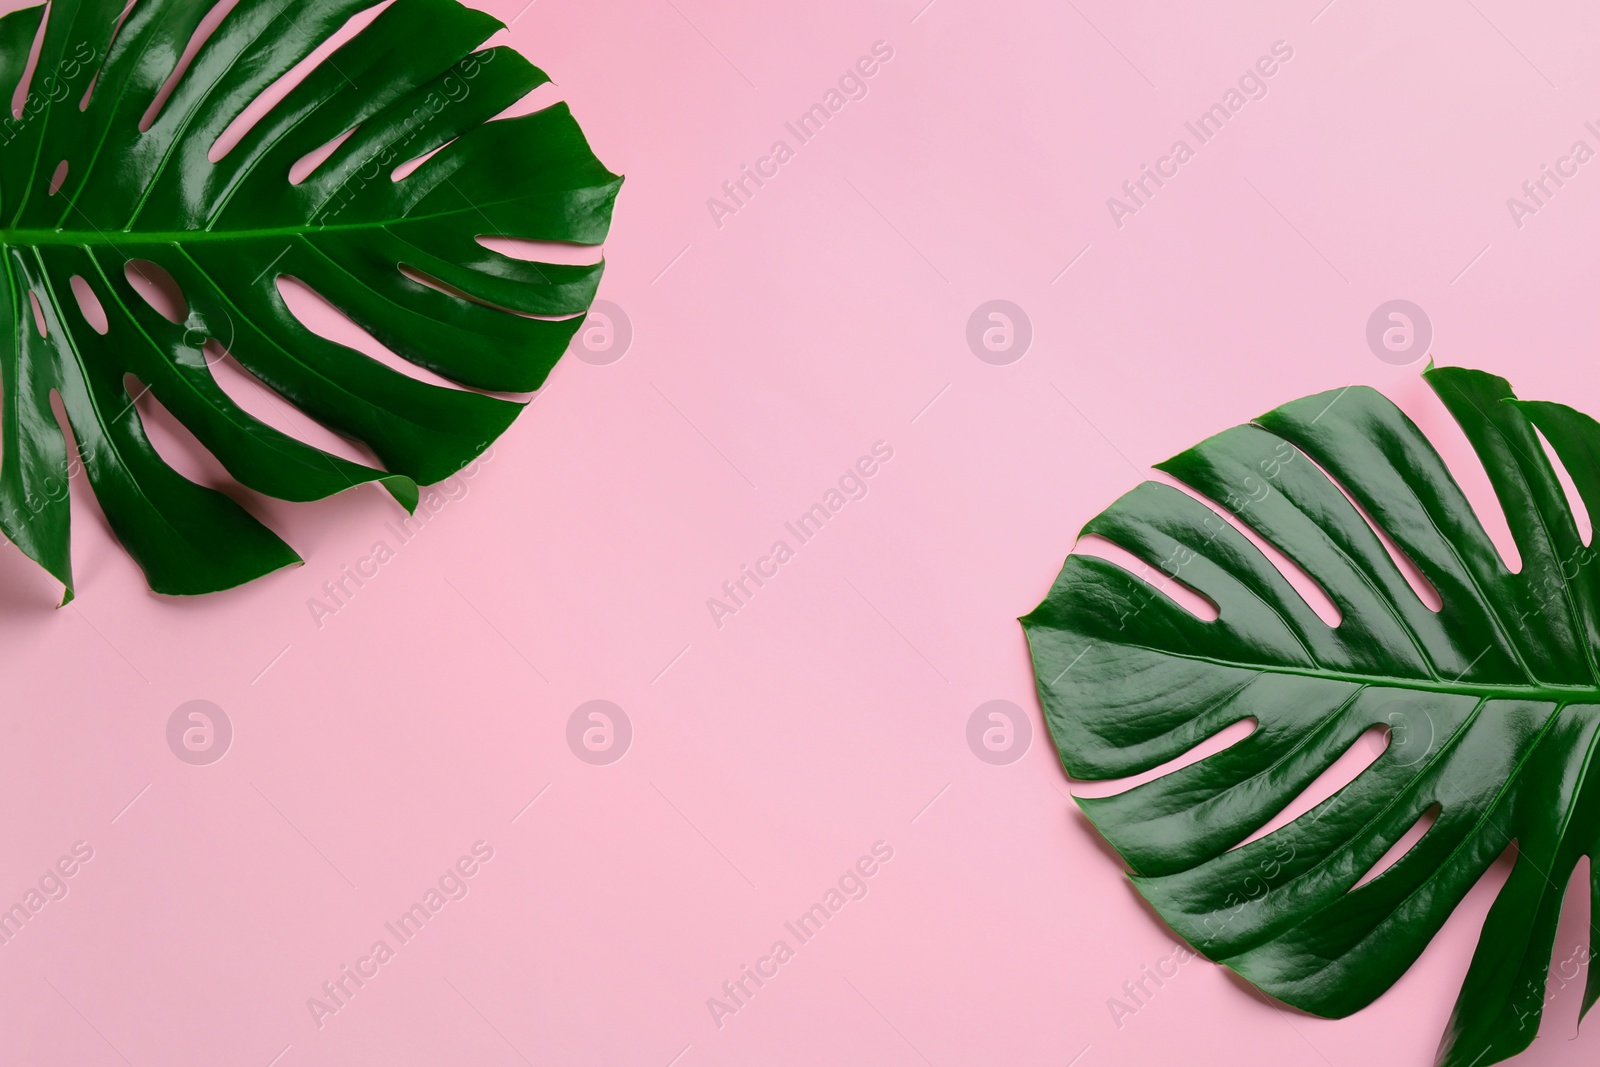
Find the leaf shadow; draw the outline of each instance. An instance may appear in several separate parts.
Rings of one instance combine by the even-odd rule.
[[[1263,1005],[1284,1013],[1319,1021],[1326,1021],[1325,1017],[1317,1015],[1282,1001],[1259,988],[1226,964],[1215,964],[1225,980]]]
[[[1069,820],[1076,824],[1087,836],[1091,844],[1109,860],[1113,862],[1125,872],[1131,873],[1131,867],[1114,846],[1110,843],[1075,802],[1069,812]],[[1154,909],[1149,906],[1147,901],[1134,890],[1135,895],[1155,915]],[[1134,889],[1130,881],[1128,888]]]
[[[59,606],[61,598],[61,586],[33,561],[14,545],[6,543],[8,551],[0,552],[0,614],[13,611],[30,613]]]
[[[1261,989],[1227,965],[1214,960],[1206,954],[1203,947],[1194,945],[1173,929],[1130,879],[1124,879],[1121,884],[1140,910],[1148,917],[1151,922],[1175,943],[1187,945],[1222,975],[1225,980],[1263,1005],[1309,1019],[1323,1018],[1279,1000]],[[1133,873],[1129,864],[1079,807],[1074,804],[1068,818],[1079,827],[1094,847],[1128,874]]]

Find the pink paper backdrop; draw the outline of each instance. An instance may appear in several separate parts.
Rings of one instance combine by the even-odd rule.
[[[0,950],[0,1060],[7,1064],[677,1064],[1429,1064],[1494,887],[1482,885],[1401,984],[1359,1016],[1331,1023],[1275,1008],[1207,962],[1190,962],[1134,1015],[1115,1019],[1107,1003],[1174,944],[1075,809],[1042,729],[1018,617],[1042,597],[1081,524],[1175,450],[1296,396],[1360,381],[1383,388],[1446,444],[1473,499],[1488,503],[1485,481],[1417,373],[1373,354],[1365,324],[1384,301],[1413,300],[1431,319],[1435,359],[1505,372],[1523,394],[1600,409],[1596,347],[1600,161],[1581,166],[1537,211],[1515,219],[1506,202],[1580,140],[1600,149],[1600,13],[1576,2],[1307,0],[1288,5],[926,0],[659,0],[598,4],[485,0],[513,43],[551,73],[607,165],[626,174],[600,296],[615,306],[611,349],[564,361],[531,409],[407,540],[395,534],[400,509],[371,487],[310,507],[253,502],[307,562],[240,590],[185,603],[153,597],[76,484],[78,602],[56,611],[57,589],[14,549],[0,550],[0,641],[7,685],[0,739],[0,902],[20,900],[63,855],[66,888]],[[174,710],[196,699],[223,709],[233,736],[220,762],[186,764],[167,743]],[[993,699],[1020,705],[1032,742],[1014,763],[985,763],[967,743],[973,710]],[[1580,982],[1557,992],[1528,1064],[1592,1062],[1600,1043],[1574,1034]],[[996,355],[967,341],[973,310],[997,298],[1023,309],[1032,341]],[[878,448],[844,507],[805,544],[785,528]],[[1242,108],[1204,145],[1186,128],[1276,48]],[[331,613],[309,605],[381,541],[395,554]],[[808,941],[786,928],[842,880],[852,898]],[[408,941],[387,929],[432,887],[452,898]],[[1107,208],[1145,164],[1169,174],[1131,214]],[[159,446],[198,478],[215,475],[152,410]],[[718,618],[707,606],[748,565],[770,575]],[[837,88],[839,110],[805,142],[787,126]],[[1558,964],[1587,945],[1581,905],[1557,937]],[[613,701],[610,741],[585,708],[593,700]],[[727,199],[746,166],[768,175]],[[1193,158],[1161,163],[1180,138]]]

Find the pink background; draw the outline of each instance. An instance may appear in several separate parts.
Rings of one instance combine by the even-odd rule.
[[[883,0],[750,5],[711,0],[489,2],[510,41],[552,74],[606,164],[625,175],[600,296],[626,309],[635,337],[618,363],[566,361],[459,496],[320,629],[307,600],[390,533],[399,508],[372,486],[308,507],[252,500],[307,561],[240,590],[185,603],[152,596],[77,484],[77,603],[56,611],[57,588],[14,549],[0,551],[0,641],[7,685],[0,739],[0,904],[17,900],[77,840],[95,855],[0,954],[0,1060],[8,1064],[875,1064],[1430,1063],[1494,886],[1482,885],[1406,978],[1366,1012],[1334,1023],[1275,1008],[1210,963],[1192,962],[1119,1028],[1106,1002],[1173,946],[1074,807],[1041,726],[1019,616],[1042,597],[1081,524],[1172,452],[1295,396],[1361,381],[1386,390],[1443,442],[1475,501],[1487,485],[1416,372],[1377,360],[1363,338],[1373,308],[1406,297],[1431,315],[1436,359],[1504,372],[1523,394],[1600,410],[1596,336],[1600,160],[1517,228],[1505,202],[1600,119],[1600,13],[1570,1],[1529,8],[1502,0],[1207,5]],[[719,629],[705,605],[878,440],[895,450],[869,487]],[[1105,203],[1281,39],[1294,51],[1255,100],[1119,230]],[[480,838],[495,854],[446,908],[319,1029],[306,1004]],[[719,1028],[706,1005],[813,903],[878,840],[895,850],[855,900]],[[719,228],[705,202],[758,158],[878,40],[894,49],[868,88]],[[201,768],[177,760],[164,739],[172,710],[194,698],[222,706],[236,731],[225,759]],[[1033,720],[1032,748],[1007,767],[980,762],[965,741],[972,709],[993,698],[1018,702]],[[1035,337],[1020,362],[990,366],[966,346],[967,316],[994,297],[1025,308]],[[592,698],[624,707],[635,734],[621,761],[593,767],[567,747],[567,717]],[[1600,1039],[1574,1036],[1579,984],[1557,992],[1528,1064],[1592,1062]],[[215,476],[152,411],[158,446],[193,477]],[[1586,943],[1581,903],[1557,937],[1558,962]]]

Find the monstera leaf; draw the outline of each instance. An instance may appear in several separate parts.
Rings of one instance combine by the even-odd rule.
[[[535,391],[569,342],[594,294],[602,266],[534,263],[493,252],[476,239],[485,235],[591,245],[604,240],[620,179],[598,163],[564,104],[489,122],[549,78],[510,49],[477,49],[502,24],[450,0],[396,0],[307,73],[229,148],[217,143],[236,118],[373,0],[238,0],[159,101],[214,0],[96,0],[57,0],[0,18],[0,91],[9,102],[26,77],[19,108],[0,122],[0,248],[7,279],[0,297],[0,530],[71,590],[66,442],[51,399],[58,396],[93,490],[112,528],[158,593],[189,594],[225,589],[299,559],[289,547],[228,496],[180,477],[150,446],[135,401],[146,389],[245,487],[286,500],[311,500],[375,480],[411,509],[423,484],[448,476],[486,448],[524,405],[488,394]],[[336,433],[368,445],[383,470],[348,461],[293,439],[245,413],[216,383],[219,346],[264,385]],[[310,331],[288,310],[277,285],[282,275],[303,281],[395,354],[466,388],[436,386]],[[181,322],[161,314],[129,280],[149,262],[161,267],[182,291]],[[293,165],[344,138],[303,181],[290,182]],[[396,170],[430,156],[397,181]]]
[[[1536,428],[1570,474],[1588,514],[1600,516],[1600,423],[1559,404],[1516,400],[1505,380],[1473,370],[1435,369],[1425,375],[1482,460],[1520,554],[1520,571],[1509,572],[1441,458],[1416,426],[1379,393],[1362,387],[1302,399],[1219,435],[1158,466],[1214,507],[1173,486],[1145,482],[1090,521],[1084,530],[1121,546],[1212,603],[1219,614],[1208,622],[1121,567],[1090,555],[1070,555],[1046,600],[1024,620],[1046,718],[1067,772],[1079,779],[1114,779],[1154,770],[1240,720],[1255,724],[1244,740],[1132,789],[1078,803],[1127,862],[1138,889],[1193,948],[1285,1002],[1320,1016],[1343,1017],[1374,1001],[1407,970],[1476,881],[1503,854],[1515,860],[1487,918],[1437,1058],[1441,1065],[1481,1067],[1524,1050],[1536,1035],[1562,898],[1577,861],[1600,850],[1600,670],[1600,578]],[[1249,841],[1373,726],[1390,731],[1384,752],[1350,783],[1293,821]],[[1320,586],[1341,616],[1328,626],[1262,552],[1220,510],[1279,550]],[[1408,852],[1362,885],[1387,853],[1432,813],[1435,819]],[[1432,611],[1400,569],[1410,560],[1443,605]],[[1600,997],[1600,969],[1590,968],[1583,1009]]]

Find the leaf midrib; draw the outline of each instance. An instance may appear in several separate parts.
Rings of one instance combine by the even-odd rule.
[[[1340,682],[1361,686],[1382,686],[1489,699],[1493,698],[1546,700],[1559,704],[1600,703],[1600,687],[1592,685],[1564,685],[1557,683],[1454,683],[1400,676],[1355,674],[1322,667],[1300,668],[1286,665],[1239,662],[1157,648],[1136,642],[1106,642],[1111,648],[1133,648],[1160,656],[1182,659],[1214,666],[1270,674],[1292,675],[1322,681]],[[1573,696],[1587,696],[1589,700],[1574,700]]]
[[[75,230],[45,230],[23,229],[0,230],[0,244],[32,247],[54,245],[115,247],[116,243],[131,244],[192,244],[218,242],[239,242],[257,239],[307,237],[328,233],[378,230],[403,223],[415,222],[465,213],[468,209],[433,214],[338,225],[310,225],[244,230],[143,231],[121,230],[91,234]]]

